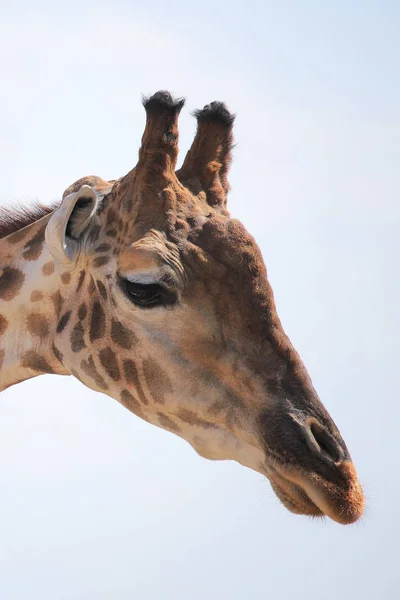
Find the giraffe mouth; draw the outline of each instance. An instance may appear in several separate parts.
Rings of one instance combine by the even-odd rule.
[[[340,483],[329,481],[316,473],[310,473],[276,464],[268,466],[268,477],[275,493],[286,508],[293,513],[316,517],[326,516],[341,524],[352,524],[360,518],[364,509],[364,498],[362,489],[358,481],[353,464],[349,460],[340,465]]]
[[[274,469],[270,467],[269,472],[269,480],[272,488],[282,503],[290,512],[315,517],[321,517],[325,516],[325,513],[319,509],[317,505],[313,502],[302,488],[298,485],[287,479],[281,475]]]

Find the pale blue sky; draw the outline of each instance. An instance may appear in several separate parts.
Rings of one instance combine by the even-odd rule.
[[[181,120],[182,156],[189,145],[196,126],[188,111],[215,99],[225,100],[237,115],[230,209],[256,237],[263,252],[284,326],[307,366],[320,396],[337,423],[350,449],[366,491],[368,510],[362,521],[351,528],[292,515],[281,506],[263,477],[233,463],[213,463],[200,458],[183,440],[143,422],[106,396],[91,392],[70,378],[44,376],[9,389],[0,398],[0,597],[5,600],[222,599],[392,600],[399,597],[398,555],[400,486],[398,472],[400,407],[398,400],[400,288],[398,278],[400,211],[399,193],[400,131],[400,5],[396,2],[300,1],[231,3],[221,2],[71,2],[65,4],[14,2],[3,8],[0,26],[0,157],[2,168],[0,202],[58,199],[69,184],[83,175],[97,174],[105,178],[117,178],[135,165],[144,119],[140,96],[164,87],[188,99]]]

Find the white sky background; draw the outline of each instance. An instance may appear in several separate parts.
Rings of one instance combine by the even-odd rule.
[[[95,174],[107,179],[121,176],[134,166],[145,119],[139,96],[164,88],[188,99],[180,121],[182,158],[194,135],[195,123],[188,111],[216,99],[225,100],[237,115],[230,209],[255,236],[263,252],[284,327],[303,358],[321,398],[336,421],[350,449],[366,491],[368,510],[361,523],[348,527],[292,515],[281,506],[263,477],[233,463],[213,463],[200,458],[182,439],[142,422],[108,397],[92,392],[70,377],[43,376],[6,390],[0,398],[0,597],[5,600],[241,599],[398,599],[399,479],[399,288],[398,273],[400,210],[399,192],[400,130],[400,5],[394,1],[256,2],[241,3],[127,2],[81,3],[73,0],[63,6],[14,2],[2,7],[0,27],[0,202],[59,199],[66,187],[81,176]]]

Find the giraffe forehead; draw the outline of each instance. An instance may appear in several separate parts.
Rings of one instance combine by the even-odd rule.
[[[258,261],[263,262],[259,248],[253,237],[239,221],[229,218],[215,216],[206,220],[202,226],[193,232],[192,239],[205,250],[219,256],[222,260],[222,257],[227,264],[238,264],[241,256],[252,256]]]
[[[236,284],[239,290],[244,286],[248,288],[260,287],[261,282],[266,282],[267,274],[263,258],[260,250],[254,239],[240,222],[225,215],[213,215],[207,219],[191,229],[186,242],[183,246],[186,255],[197,263],[207,275],[230,279],[232,277],[239,278]]]
[[[141,248],[129,247],[122,251],[119,260],[119,268],[121,272],[126,273],[134,271],[150,271],[158,267],[162,266],[162,261],[160,253],[156,248]]]
[[[156,273],[160,275],[164,272],[173,271],[177,274],[183,274],[183,267],[180,256],[180,251],[177,244],[167,240],[164,234],[158,231],[152,231],[128,247],[122,250],[119,257],[118,265],[120,273],[128,276],[131,273],[138,273],[147,274]]]

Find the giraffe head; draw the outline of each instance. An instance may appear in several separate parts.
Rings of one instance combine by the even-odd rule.
[[[44,234],[58,271],[63,302],[54,338],[54,352],[65,369],[91,388],[109,394],[139,416],[186,439],[200,455],[212,459],[233,459],[267,476],[280,500],[292,512],[316,516],[326,515],[343,524],[357,520],[363,512],[363,495],[348,451],[338,429],[317,396],[304,365],[281,327],[260,249],[244,227],[227,213],[228,173],[231,155],[233,117],[222,103],[212,103],[196,113],[198,124],[197,134],[180,170],[175,172],[178,149],[178,116],[184,101],[174,101],[168,92],[159,92],[144,102],[147,118],[136,168],[120,179],[109,183],[94,176],[80,180],[67,189],[60,207],[52,214]]]

